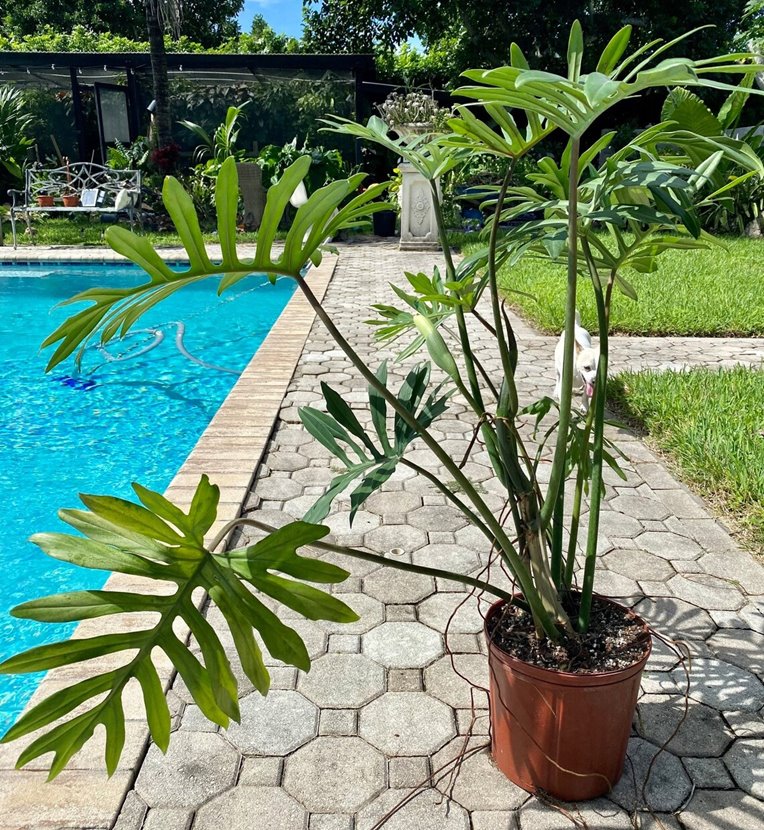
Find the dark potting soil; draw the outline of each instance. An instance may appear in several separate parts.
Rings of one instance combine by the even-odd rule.
[[[581,637],[571,637],[555,643],[548,639],[541,640],[537,637],[530,613],[515,605],[504,605],[488,622],[488,633],[493,643],[509,655],[527,663],[547,669],[580,674],[600,673],[628,668],[644,656],[649,645],[650,636],[643,622],[631,612],[627,612],[602,598],[593,597],[589,630]],[[565,609],[571,618],[576,618],[580,599],[574,595],[565,602]]]

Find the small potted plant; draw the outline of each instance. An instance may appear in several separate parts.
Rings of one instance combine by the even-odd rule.
[[[410,91],[403,94],[392,92],[378,108],[381,117],[388,127],[402,138],[410,139],[417,136],[427,136],[444,128],[451,114],[450,109],[439,106],[433,95],[429,95],[420,91]]]
[[[54,207],[54,195],[46,188],[42,188],[36,192],[36,199],[38,207]]]
[[[73,185],[71,176],[69,159],[65,157],[65,166],[66,184],[61,191],[61,197],[64,207],[77,207],[80,203],[80,195]]]
[[[387,363],[371,368],[366,354],[356,351],[305,279],[305,264],[322,259],[321,241],[383,209],[381,183],[359,192],[363,174],[337,181],[307,198],[278,252],[269,250],[290,195],[310,170],[310,156],[299,157],[269,191],[255,259],[240,260],[235,245],[237,182],[234,159],[224,161],[215,186],[223,261],[209,260],[190,197],[173,177],[164,182],[163,199],[189,255],[189,269],[176,272],[142,239],[123,228],[111,227],[106,236],[113,248],[144,267],[150,277],[142,286],[88,292],[75,298],[92,303],[65,321],[43,344],[56,346],[49,369],[95,338],[126,332],[159,298],[208,276],[219,276],[221,290],[256,272],[292,279],[362,380],[369,402],[364,414],[324,382],[322,406],[299,410],[305,429],[338,460],[342,470],[301,520],[275,530],[252,515],[229,522],[214,538],[204,541],[216,518],[219,490],[202,476],[188,512],[136,484],[138,503],[101,496],[84,496],[87,511],[61,511],[61,517],[82,535],[42,534],[33,539],[48,555],[88,567],[104,568],[176,585],[173,595],[132,590],[70,593],[24,603],[14,615],[45,621],[88,620],[126,611],[153,612],[149,626],[40,646],[0,664],[0,672],[37,671],[125,651],[126,663],[61,691],[23,715],[3,740],[12,740],[65,719],[23,749],[20,765],[53,750],[52,774],[59,773],[100,724],[105,727],[107,768],[114,772],[124,743],[123,689],[135,677],[142,686],[151,734],[162,749],[170,741],[170,716],[152,654],[161,650],[177,668],[204,715],[223,727],[239,717],[237,683],[222,644],[193,601],[195,589],[205,589],[227,623],[245,675],[265,695],[270,679],[255,632],[273,657],[307,671],[311,661],[299,634],[279,619],[280,603],[312,620],[353,621],[357,616],[339,597],[302,582],[336,584],[350,574],[332,562],[296,554],[303,546],[462,583],[496,599],[485,619],[491,686],[492,752],[499,767],[521,787],[567,800],[587,799],[609,791],[621,774],[640,678],[651,647],[649,627],[639,616],[594,592],[605,465],[621,476],[616,450],[605,435],[609,316],[614,288],[634,294],[622,272],[628,267],[651,271],[662,252],[705,247],[694,205],[708,201],[708,163],[729,152],[762,175],[763,163],[734,138],[720,142],[666,122],[642,132],[595,170],[594,159],[614,139],[612,132],[586,142],[604,112],[655,87],[705,84],[707,73],[755,72],[735,55],[704,61],[662,59],[658,42],[625,58],[631,27],[617,32],[590,73],[582,71],[583,35],[577,21],[570,31],[567,76],[531,71],[522,52],[513,44],[510,67],[470,71],[459,94],[484,108],[497,126],[492,130],[466,105],[432,141],[406,142],[377,117],[365,125],[334,118],[334,130],[378,144],[404,157],[430,185],[443,243],[443,265],[429,273],[406,273],[407,287],[394,287],[398,305],[377,305],[376,331],[383,342],[407,337],[401,356],[423,355],[397,390],[388,382]],[[323,541],[330,529],[322,524],[336,496],[351,487],[351,517],[401,464],[423,477],[485,538],[484,561],[493,567],[477,574],[446,570]],[[498,270],[527,254],[567,263],[560,399],[521,399],[516,368],[525,355],[499,293]],[[511,160],[503,182],[494,192],[485,248],[457,264],[449,249],[437,201],[437,177],[486,151]],[[454,457],[430,429],[456,394],[473,430],[468,453],[482,442],[506,508],[497,512],[458,455]],[[579,279],[591,281],[598,312],[597,376],[586,415],[573,406],[577,291]],[[546,159],[543,168],[556,191],[512,186],[513,166],[556,130],[564,134],[568,145],[557,161]],[[268,535],[239,549],[216,552],[232,528],[249,524]],[[200,645],[204,665],[173,633],[173,623],[182,618]],[[662,148],[692,148],[695,169]],[[512,226],[511,219],[542,207],[543,217]],[[579,543],[583,504],[588,494],[588,526]],[[433,463],[421,462],[422,448],[429,451]],[[495,348],[471,333],[479,328]],[[415,441],[418,459],[406,457]]]

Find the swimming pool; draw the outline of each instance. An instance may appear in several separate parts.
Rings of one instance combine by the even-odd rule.
[[[102,587],[109,573],[80,569],[51,559],[26,540],[33,532],[68,529],[55,515],[60,507],[81,506],[76,494],[84,492],[132,497],[132,480],[159,491],[165,489],[293,293],[294,281],[282,279],[272,286],[264,276],[254,275],[217,298],[213,279],[185,287],[141,319],[126,341],[101,349],[89,346],[78,374],[72,359],[46,376],[43,370],[51,352],[39,353],[40,343],[76,306],[54,309],[55,304],[93,286],[128,286],[146,280],[139,268],[120,264],[44,263],[25,265],[0,265],[0,425],[2,429],[0,522],[4,532],[0,554],[0,570],[5,575],[0,605],[0,659],[66,635],[74,626],[54,626],[13,619],[7,611],[19,603],[48,593]],[[39,682],[39,676],[0,676],[0,735],[12,724]]]

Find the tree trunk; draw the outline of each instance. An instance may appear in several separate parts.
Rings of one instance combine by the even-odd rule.
[[[152,138],[157,147],[162,147],[172,143],[172,127],[171,122],[169,84],[166,55],[163,37],[163,29],[158,13],[157,0],[145,0],[146,19],[149,41],[151,66],[152,70],[154,99],[156,108],[153,114],[153,121]]]

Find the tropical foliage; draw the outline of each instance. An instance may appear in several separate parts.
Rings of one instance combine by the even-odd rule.
[[[293,278],[318,317],[367,385],[369,407],[361,418],[335,389],[322,384],[325,410],[309,406],[300,411],[304,425],[345,467],[299,525],[266,540],[272,555],[259,561],[263,548],[228,554],[213,553],[224,532],[205,548],[201,540],[214,518],[212,489],[203,479],[189,515],[138,487],[143,507],[89,497],[90,514],[77,519],[98,526],[97,546],[67,537],[44,542],[48,552],[71,551],[70,558],[110,565],[118,551],[138,557],[141,575],[178,585],[161,620],[182,615],[201,649],[204,665],[188,661],[188,650],[172,640],[164,623],[144,634],[136,659],[97,681],[106,701],[54,728],[21,755],[22,765],[46,750],[55,752],[54,774],[99,722],[108,726],[107,765],[113,770],[121,748],[122,722],[117,703],[122,682],[132,674],[153,686],[149,710],[162,707],[142,656],[150,645],[159,645],[176,665],[205,713],[219,724],[237,716],[235,690],[216,640],[188,602],[191,584],[207,588],[229,623],[235,617],[244,655],[263,690],[250,629],[255,628],[269,649],[268,632],[229,576],[228,567],[271,598],[295,607],[306,616],[328,614],[326,598],[307,592],[298,580],[318,581],[313,560],[287,571],[298,543],[463,582],[523,606],[532,616],[538,637],[574,647],[589,627],[605,463],[618,472],[617,453],[605,436],[609,314],[614,289],[635,295],[622,270],[653,271],[665,251],[690,250],[713,244],[701,229],[696,205],[715,199],[711,174],[725,158],[761,176],[762,162],[742,141],[680,129],[671,120],[646,130],[598,166],[597,156],[612,143],[613,133],[588,141],[599,119],[617,104],[660,86],[737,89],[715,78],[756,71],[736,54],[701,60],[662,57],[674,42],[652,44],[629,53],[630,26],[614,34],[590,71],[584,71],[584,36],[577,22],[570,28],[566,75],[531,70],[521,49],[513,43],[510,66],[468,72],[460,93],[466,100],[441,134],[396,139],[379,117],[362,125],[334,118],[329,129],[378,144],[404,158],[429,180],[443,235],[436,179],[477,155],[493,154],[510,162],[504,182],[485,196],[494,211],[486,229],[486,246],[457,264],[444,243],[444,269],[406,275],[406,287],[394,286],[398,304],[378,307],[377,334],[384,343],[404,338],[403,356],[424,352],[430,358],[412,369],[398,390],[388,387],[385,363],[373,370],[354,349],[311,290],[303,267],[320,261],[324,240],[387,206],[379,201],[384,183],[359,192],[362,174],[319,187],[298,210],[280,253],[271,251],[276,231],[289,198],[310,169],[309,157],[297,159],[270,190],[254,260],[241,261],[235,248],[236,174],[233,158],[223,161],[215,189],[222,262],[209,261],[190,198],[173,178],[165,180],[164,200],[188,255],[189,268],[179,273],[168,268],[148,242],[121,228],[110,228],[106,237],[113,248],[144,268],[149,278],[139,287],[88,290],[73,299],[90,305],[72,315],[43,344],[53,348],[49,369],[82,349],[92,337],[104,342],[129,331],[144,312],[186,285],[215,276],[220,293],[256,271]],[[425,477],[485,536],[487,547],[511,575],[521,595],[513,600],[504,589],[463,573],[442,571],[319,541],[324,529],[317,525],[338,495],[352,486],[351,505],[355,512],[401,463]],[[516,378],[520,345],[498,291],[497,270],[528,255],[566,262],[565,334],[560,406],[548,397],[521,402]],[[465,402],[506,497],[507,510],[499,517],[465,470],[429,430],[456,391]],[[595,295],[599,340],[599,365],[593,403],[586,416],[573,409],[574,333],[578,280],[589,280]],[[62,643],[12,658],[0,671],[37,670],[114,652],[126,646],[117,634]],[[78,684],[39,704],[6,739],[50,724],[88,698],[91,687]],[[565,151],[543,160],[529,185],[512,183],[513,167],[556,131],[565,137]],[[489,372],[471,336],[468,317],[494,338],[502,372]],[[38,615],[71,603],[79,616],[92,615],[93,602],[58,597],[15,612]],[[439,474],[405,456],[413,439],[431,452]],[[96,606],[144,608],[141,594],[124,598],[97,597]],[[499,225],[531,212],[539,217],[520,221],[510,234],[499,234]],[[582,505],[589,494],[588,531],[579,544]],[[274,570],[296,577],[277,591]],[[524,427],[528,415],[537,419],[535,436]],[[303,666],[296,641],[289,661]],[[443,381],[429,387],[433,364]],[[157,729],[162,742],[167,734],[164,714]],[[552,457],[548,476],[539,471],[545,457]],[[701,161],[680,164],[676,152]],[[573,480],[573,497],[566,496],[566,479]],[[474,109],[482,108],[490,121],[477,118]],[[349,611],[333,605],[336,617]]]

